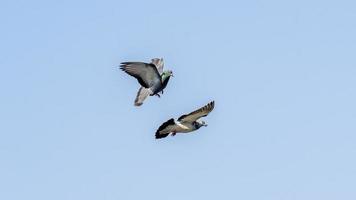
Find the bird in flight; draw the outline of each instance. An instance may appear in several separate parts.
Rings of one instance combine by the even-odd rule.
[[[183,115],[178,118],[178,120],[174,120],[173,118],[163,123],[156,132],[155,137],[157,139],[165,138],[166,137],[171,133],[173,133],[170,135],[175,136],[177,132],[178,133],[188,133],[197,130],[203,126],[207,126],[207,124],[199,118],[204,117],[208,115],[214,108],[215,103],[212,101],[206,105],[188,114]]]
[[[167,85],[170,77],[173,77],[173,72],[170,70],[163,71],[164,63],[163,58],[159,59],[160,58],[155,58],[151,60],[151,63],[137,62],[125,62],[121,63],[120,67],[123,71],[132,76],[136,78],[141,86],[141,87],[138,91],[135,101],[134,106],[141,106],[146,98],[149,96],[156,96],[160,97],[159,93],[163,94],[163,91]]]

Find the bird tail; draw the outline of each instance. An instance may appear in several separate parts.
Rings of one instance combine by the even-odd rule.
[[[164,138],[168,136],[170,133],[172,129],[171,127],[175,125],[175,122],[173,118],[171,118],[171,119],[163,123],[156,132],[155,134],[155,138],[158,139]]]
[[[136,97],[134,105],[136,106],[140,106],[142,105],[144,100],[151,94],[152,94],[152,93],[151,89],[147,88],[141,87],[138,92]]]

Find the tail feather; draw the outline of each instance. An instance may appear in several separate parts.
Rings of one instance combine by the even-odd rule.
[[[152,91],[148,88],[141,87],[138,92],[136,97],[134,105],[137,106],[141,106],[146,98],[151,94],[152,94]]]

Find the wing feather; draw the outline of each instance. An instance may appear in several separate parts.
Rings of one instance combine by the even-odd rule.
[[[204,117],[208,115],[214,108],[214,106],[215,102],[213,101],[204,106],[188,114],[183,115],[177,119],[179,120],[177,121],[184,122],[193,122],[202,117]]]
[[[152,61],[152,65],[153,63],[156,67],[160,75],[161,74],[163,73],[164,63],[163,58],[154,58],[150,61]]]
[[[157,84],[161,84],[161,78],[155,65],[141,62],[123,62],[120,67],[123,71],[132,76],[136,78],[141,85],[146,88],[149,88]]]

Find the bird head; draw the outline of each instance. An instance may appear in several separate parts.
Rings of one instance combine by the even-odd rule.
[[[206,121],[204,121],[200,120],[202,121],[197,121],[201,128],[203,126],[207,127],[208,125],[208,124],[204,122]]]
[[[162,74],[162,78],[163,76],[168,77],[174,77],[173,74],[174,73],[170,70],[166,70],[168,71],[164,71]]]

